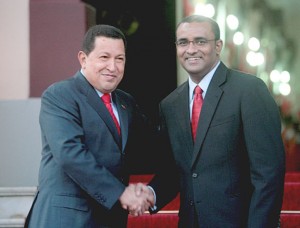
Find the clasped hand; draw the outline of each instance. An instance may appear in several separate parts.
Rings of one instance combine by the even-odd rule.
[[[134,216],[138,216],[142,215],[145,211],[149,210],[149,207],[153,207],[154,205],[154,197],[153,193],[146,185],[141,183],[136,183],[138,184],[130,184],[127,188],[126,186],[125,190],[119,199],[121,204],[124,209],[129,211],[129,214]]]

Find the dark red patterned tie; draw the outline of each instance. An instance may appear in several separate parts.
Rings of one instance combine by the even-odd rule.
[[[110,94],[106,93],[101,97],[101,98],[105,105],[112,117],[113,121],[114,121],[117,128],[119,135],[120,133],[120,126],[115,115],[114,115],[111,103],[111,99]]]
[[[194,90],[194,97],[192,109],[192,117],[191,121],[192,129],[192,133],[194,141],[195,141],[197,129],[199,118],[203,102],[202,92],[203,92],[201,88],[197,85]]]

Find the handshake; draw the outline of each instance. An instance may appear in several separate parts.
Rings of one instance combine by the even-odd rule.
[[[154,194],[151,189],[144,184],[140,183],[136,183],[138,184],[131,184],[127,187],[125,189],[119,199],[120,202],[122,207],[126,210],[128,210],[129,214],[133,216],[138,216],[142,215],[145,211],[149,210],[149,208],[154,206],[155,202],[154,201]]]

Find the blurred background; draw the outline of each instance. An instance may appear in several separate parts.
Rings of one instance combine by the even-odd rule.
[[[134,95],[141,107],[154,122],[158,121],[158,102],[187,79],[187,75],[176,61],[175,30],[177,22],[187,15],[201,14],[214,18],[220,26],[222,39],[225,44],[220,58],[228,67],[254,74],[265,82],[278,105],[282,119],[282,135],[286,149],[287,180],[285,184],[285,196],[281,215],[283,227],[299,227],[300,223],[299,197],[300,181],[300,131],[299,127],[300,113],[300,48],[299,44],[300,30],[300,0],[154,0],[148,1],[132,0],[0,0],[0,45],[1,49],[0,64],[0,211],[0,227],[22,227],[36,191],[41,149],[40,129],[38,121],[41,94],[52,83],[71,77],[80,67],[77,57],[83,35],[91,25],[102,23],[114,25],[120,28],[127,35],[128,43],[126,73],[119,87]],[[156,165],[149,160],[148,164],[150,168]],[[295,222],[290,226],[287,222]],[[157,157],[154,153],[153,158]]]
[[[52,83],[72,76],[80,67],[77,57],[83,35],[91,25],[102,23],[112,24],[122,29],[128,40],[126,72],[120,87],[135,96],[142,108],[153,120],[157,121],[158,102],[188,78],[176,60],[175,37],[175,29],[177,22],[185,16],[193,14],[202,14],[213,18],[219,23],[224,44],[221,59],[229,67],[254,74],[264,80],[277,103],[282,115],[283,137],[287,148],[288,170],[300,170],[300,152],[296,153],[300,143],[299,129],[300,109],[300,54],[299,42],[300,30],[300,0],[175,0],[153,0],[149,2],[137,0],[112,0],[108,1],[88,0],[0,0],[0,43],[1,47],[0,88],[0,136],[1,140],[0,151],[0,186],[34,186],[37,181],[37,171],[40,158],[40,141],[38,121],[39,103],[42,92]]]

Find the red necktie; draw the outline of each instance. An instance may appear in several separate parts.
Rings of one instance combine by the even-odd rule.
[[[194,141],[195,141],[197,129],[199,118],[203,102],[202,93],[203,92],[201,88],[198,86],[196,86],[194,90],[194,97],[192,109],[192,117],[191,121],[192,129],[192,133]]]
[[[106,93],[101,97],[101,98],[109,112],[110,113],[113,120],[114,121],[117,128],[119,135],[120,133],[120,126],[117,120],[115,115],[114,115],[111,103],[111,99],[110,94]]]

